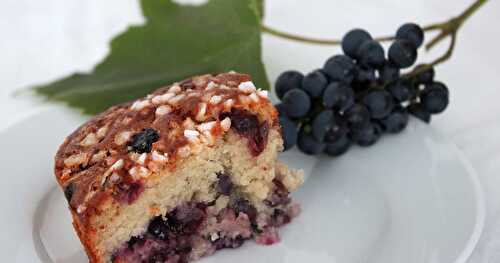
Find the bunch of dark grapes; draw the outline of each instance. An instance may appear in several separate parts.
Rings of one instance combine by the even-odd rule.
[[[384,133],[398,133],[405,129],[411,114],[427,123],[431,121],[431,115],[443,112],[449,103],[449,89],[442,83],[434,80],[434,69],[426,65],[415,66],[409,74],[402,74],[401,70],[410,70],[417,58],[417,51],[424,41],[424,33],[420,26],[412,23],[403,24],[397,31],[395,39],[386,52],[381,44],[373,39],[369,33],[362,29],[353,29],[342,38],[343,55],[335,55],[327,60],[323,67],[306,75],[296,71],[287,71],[281,74],[277,80],[275,90],[281,102],[276,106],[280,114],[285,151],[296,145],[304,153],[314,155],[324,152],[329,155],[336,156],[343,154],[354,144],[367,147],[375,144]]]

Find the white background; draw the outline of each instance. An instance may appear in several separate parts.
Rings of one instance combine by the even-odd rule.
[[[137,0],[0,0],[0,129],[7,127],[43,107],[44,102],[26,92],[13,96],[14,91],[36,84],[46,82],[76,71],[87,71],[108,52],[107,44],[112,36],[126,29],[129,24],[143,22]],[[433,119],[432,128],[438,130],[456,143],[469,159],[479,174],[485,192],[487,204],[487,218],[485,231],[469,262],[478,263],[500,263],[500,68],[500,1],[490,1],[466,23],[459,34],[456,50],[452,60],[437,69],[437,78],[445,82],[451,90],[451,105],[444,114]],[[267,0],[266,23],[284,30],[317,37],[340,37],[348,30],[354,27],[362,27],[377,35],[392,33],[401,22],[414,21],[423,24],[442,21],[463,10],[473,0],[432,0],[410,1],[388,0],[367,1],[355,0]],[[340,51],[338,47],[326,47],[293,43],[265,35],[263,40],[264,60],[272,82],[279,73],[287,69],[298,69],[305,72],[321,66],[327,57]],[[438,48],[433,52],[421,56],[422,61],[427,61],[442,52],[444,48]]]

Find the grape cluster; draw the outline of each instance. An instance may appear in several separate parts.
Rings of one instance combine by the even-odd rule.
[[[336,55],[328,59],[322,68],[305,75],[293,70],[282,73],[278,78],[275,85],[275,91],[281,102],[276,105],[279,112],[284,141],[284,148],[287,150],[297,145],[300,151],[312,155],[323,153],[334,156],[342,155],[354,144],[362,146],[372,146],[385,133],[398,133],[406,128],[410,114],[428,123],[431,119],[431,115],[441,113],[447,107],[449,100],[448,88],[442,83],[434,80],[435,73],[433,67],[425,65],[416,65],[410,73],[402,74],[402,70],[409,70],[416,62],[418,49],[424,42],[424,33],[419,25],[408,23],[401,26],[397,31],[394,40],[386,53],[383,46],[366,31],[362,29],[351,30],[342,39],[342,49],[344,54]]]

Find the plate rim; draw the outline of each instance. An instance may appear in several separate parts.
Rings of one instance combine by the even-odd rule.
[[[473,232],[471,233],[466,245],[463,249],[454,263],[466,263],[471,256],[477,246],[481,237],[483,233],[486,219],[486,208],[484,190],[479,179],[479,175],[465,155],[456,144],[452,141],[448,139],[448,143],[453,149],[460,161],[464,166],[470,179],[475,193],[476,203],[476,222],[474,226]],[[442,138],[446,138],[442,133],[437,130],[433,129],[433,132],[442,137]]]

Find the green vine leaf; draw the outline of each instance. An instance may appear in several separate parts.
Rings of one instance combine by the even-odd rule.
[[[51,100],[64,102],[89,114],[96,114],[113,105],[140,97],[164,85],[198,74],[223,72],[233,70],[250,74],[258,87],[268,89],[269,85],[261,57],[261,37],[260,24],[263,0],[212,0],[201,6],[181,6],[169,0],[141,0],[141,5],[146,21],[145,25],[133,26],[112,40],[110,54],[88,74],[75,74],[48,84],[35,87],[35,91]]]

